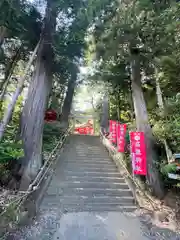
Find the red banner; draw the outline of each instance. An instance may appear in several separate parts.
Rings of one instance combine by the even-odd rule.
[[[117,123],[117,127],[116,125],[117,131],[117,148],[118,152],[124,152],[125,144],[125,138],[127,125],[125,124],[123,124]]]
[[[146,156],[145,141],[144,132],[130,132],[130,137],[131,151],[132,161],[133,173],[139,175],[146,175],[147,172],[146,167]]]
[[[112,120],[109,120],[109,138],[112,143],[116,143],[117,138],[116,134],[117,136],[116,131],[116,121]]]

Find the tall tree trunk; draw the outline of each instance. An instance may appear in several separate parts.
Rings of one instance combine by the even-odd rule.
[[[64,98],[65,92],[65,87],[63,87],[60,89],[59,98],[58,96],[58,101],[57,116],[57,120],[60,120],[62,111],[62,109],[65,97]]]
[[[61,120],[61,124],[65,129],[68,125],[68,122],[71,109],[72,103],[73,98],[75,89],[76,81],[77,74],[76,73],[72,73],[70,78],[68,82],[68,86],[65,98],[62,109],[62,112],[60,120]]]
[[[7,33],[7,28],[3,26],[0,26],[0,47],[1,47],[3,43]]]
[[[117,120],[120,121],[121,119],[120,120],[121,115],[120,117],[121,113],[120,107],[121,103],[121,98],[120,93],[121,95],[120,89],[119,87],[117,94],[117,99],[116,97],[117,100],[117,104],[116,102],[117,108]]]
[[[3,81],[1,82],[0,87],[1,94],[0,95],[0,108],[1,110],[2,102],[2,101],[4,98],[8,85],[12,75],[17,62],[18,62],[19,59],[21,54],[22,46],[20,46],[17,50],[15,54],[12,58],[8,65],[7,66],[5,72],[5,76]]]
[[[34,59],[36,54],[39,47],[39,43],[38,43],[32,54],[26,67],[24,75],[20,80],[18,84],[17,88],[12,97],[12,99],[8,106],[3,118],[2,122],[0,124],[0,139],[1,141],[4,134],[6,128],[9,122],[11,117],[14,110],[15,105],[19,96],[21,93],[23,89],[24,83],[26,79],[27,74]]]
[[[108,132],[109,124],[109,103],[108,94],[105,94],[103,98],[102,107],[101,122],[101,128],[103,132],[103,133],[107,133]]]
[[[160,86],[159,80],[157,76],[155,80],[156,84],[156,90],[157,102],[160,110],[164,112],[164,104],[163,100],[162,93]]]
[[[52,63],[54,58],[52,44],[52,35],[54,34],[56,25],[56,18],[57,14],[55,5],[53,0],[48,0],[47,4],[43,30],[42,29],[41,44],[37,56],[36,66],[34,75],[28,92],[28,96],[25,104],[23,109],[21,121],[21,134],[24,146],[25,156],[22,163],[23,173],[20,189],[27,189],[28,186],[37,174],[39,170],[42,165],[42,144],[41,144],[43,132],[44,122],[44,116],[52,86]]]
[[[160,113],[163,117],[165,109],[163,99],[163,97],[160,85],[158,76],[156,67],[155,70],[155,74],[156,90],[157,101],[160,111]],[[172,152],[169,147],[167,142],[165,138],[164,143],[166,154],[168,161],[169,163],[172,157]]]
[[[132,49],[131,52],[131,62],[132,74],[131,78],[132,84],[132,95],[136,120],[137,130],[140,131],[144,132],[145,136],[146,151],[147,163],[147,179],[150,186],[154,194],[160,198],[164,197],[164,191],[161,179],[160,180],[160,175],[158,170],[157,167],[158,162],[154,147],[154,139],[152,134],[152,130],[149,124],[148,119],[148,114],[146,105],[143,93],[141,84],[140,63],[140,58],[139,49]]]

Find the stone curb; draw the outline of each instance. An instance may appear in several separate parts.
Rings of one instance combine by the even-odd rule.
[[[65,144],[68,140],[69,136],[67,136],[67,138],[64,143],[61,149],[59,150],[57,150],[57,156],[55,160],[53,165],[48,173],[48,176],[45,177],[41,183],[38,189],[36,190],[31,194],[30,194],[24,202],[21,209],[22,209],[20,213],[18,223],[16,223],[15,227],[9,226],[7,227],[6,232],[0,232],[0,240],[7,234],[5,233],[12,233],[17,230],[17,228],[24,226],[29,224],[37,214],[44,195],[44,194],[48,187],[50,183],[53,176],[54,170],[58,161],[60,153],[63,151],[64,151],[64,146]]]
[[[119,153],[116,151],[114,151],[115,149],[112,150],[108,145],[106,141],[103,138],[102,143],[105,147],[108,152],[108,153],[110,157],[115,163],[121,175],[123,176],[133,195],[135,203],[138,207],[142,207],[141,201],[135,185],[131,178],[128,176],[127,171],[123,165],[122,166],[121,159],[125,158],[123,153]]]

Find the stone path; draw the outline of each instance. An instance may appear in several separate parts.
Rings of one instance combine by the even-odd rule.
[[[98,137],[86,136],[71,136],[70,141],[66,144],[65,149],[60,158],[57,164],[53,178],[44,196],[40,209],[40,214],[31,226],[21,229],[15,233],[8,236],[6,239],[13,240],[56,240],[58,239],[65,240],[141,240],[150,239],[163,240],[163,239],[180,240],[180,236],[172,232],[163,230],[149,225],[147,220],[144,221],[145,218],[139,218],[132,194],[128,186],[125,181],[119,173],[115,165],[110,159],[104,147],[102,146]]]
[[[41,206],[41,210],[58,209],[62,209],[62,211],[74,212],[95,211],[132,211],[136,209],[136,207],[133,202],[132,194],[128,186],[118,171],[114,163],[110,160],[106,151],[100,144],[98,137],[86,136],[71,136],[71,142],[66,147],[66,151],[62,159],[58,162],[55,174],[45,196]]]

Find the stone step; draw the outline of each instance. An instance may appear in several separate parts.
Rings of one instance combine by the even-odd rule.
[[[89,167],[83,166],[85,167],[78,166],[74,166],[68,165],[70,166],[64,167],[61,168],[61,172],[63,172],[63,169],[66,169],[66,171],[70,171],[75,172],[79,171],[82,172],[97,172],[101,173],[99,172],[108,173],[116,173],[117,170],[116,167],[106,168],[108,167]]]
[[[41,206],[41,210],[44,209],[48,211],[52,210],[56,212],[62,211],[63,212],[81,212],[85,211],[92,212],[104,212],[109,211],[124,212],[131,212],[137,209],[136,208],[133,195],[124,179],[118,170],[115,163],[109,158],[108,154],[98,140],[93,137],[89,138],[85,136],[84,138],[78,137],[71,140],[69,145],[66,144],[64,151],[61,155],[59,162],[58,162],[51,182],[44,196]]]
[[[101,152],[98,154],[94,154],[84,153],[83,155],[79,153],[74,152],[77,150],[71,150],[73,151],[69,151],[69,156],[67,157],[72,156],[73,156],[74,161],[75,159],[78,160],[78,159],[82,160],[88,158],[88,160],[91,160],[95,159],[93,160],[106,161],[112,161],[107,154],[102,154],[102,152]]]
[[[82,206],[84,207],[78,206],[74,206],[64,205],[63,208],[65,212],[86,212],[84,211],[91,212],[115,212],[132,212],[136,210],[137,208],[134,206],[128,206],[124,205],[124,206],[115,205],[111,204],[113,205],[102,205],[98,206],[88,205]]]
[[[77,170],[79,171],[75,170],[77,171],[73,170],[70,170],[64,169],[64,172],[63,170],[59,171],[59,169],[58,169],[55,174],[56,175],[60,175],[61,173],[61,176],[99,176],[104,177],[102,176],[107,177],[119,177],[120,175],[120,173],[116,171],[112,172],[96,171],[83,171]]]
[[[69,165],[76,166],[91,166],[89,167],[95,166],[104,167],[102,166],[107,167],[115,167],[114,163],[112,162],[99,162],[93,161],[95,162],[91,161],[93,162],[87,161],[82,161],[76,160],[78,161],[68,161],[64,162],[66,161],[59,163],[62,165],[60,166],[65,166],[65,167]]]
[[[93,167],[94,165],[98,167],[98,166],[100,167],[104,167],[102,166],[107,167],[112,167],[116,168],[116,165],[114,163],[110,162],[101,162],[91,161],[93,162],[87,161],[81,161],[77,160],[76,162],[74,161],[75,162],[70,161],[62,162],[60,164],[66,167],[66,166],[70,165],[75,166],[73,165],[78,166],[88,166]]]
[[[110,182],[117,183],[125,183],[125,182],[124,178],[120,177],[113,177],[91,176],[71,176],[67,175],[69,176],[64,176],[64,180],[67,181],[81,181],[79,182],[83,181],[87,182],[87,181],[93,182],[97,182],[112,183]],[[54,181],[62,181],[61,176],[56,176],[54,179]]]
[[[132,193],[129,188],[125,189],[114,189],[110,188],[106,189],[102,188],[69,188],[71,187],[65,188],[53,187],[53,184],[51,184],[48,189],[47,192],[48,195],[68,195],[73,194],[77,195],[90,196],[115,196],[119,197],[124,196],[132,196]]]
[[[58,181],[54,181],[53,187],[62,188],[81,188],[85,189],[87,188],[104,189],[129,189],[128,185],[124,182],[119,183],[111,182],[112,183],[104,182],[93,182],[77,181],[61,182],[63,181],[56,182]]]
[[[115,164],[111,163],[112,162],[108,163],[102,162],[98,163],[100,162],[81,161],[77,160],[77,162],[71,161],[64,162],[60,162],[58,165],[58,167],[65,167],[69,166],[82,167],[98,167],[96,168],[100,167],[113,168],[117,169]]]
[[[96,168],[101,167],[112,168],[116,169],[116,165],[112,163],[107,163],[109,164],[105,163],[91,162],[82,162],[78,161],[76,162],[72,162],[66,161],[68,162],[63,162],[62,161],[61,166],[65,167],[70,166],[74,167],[72,166],[79,167],[98,167]]]
[[[64,213],[71,212],[107,212],[132,212],[136,210],[138,208],[135,206],[131,206],[121,205],[123,206],[116,204],[106,204],[96,205],[90,204],[81,206],[77,205],[68,205],[70,204],[64,205],[63,204],[60,206],[54,205],[50,206],[44,205],[41,206],[41,210],[57,211],[60,209],[62,209],[62,212],[66,212]]]
[[[101,154],[102,153],[98,154],[99,155],[85,153],[84,155],[74,153],[75,151],[74,149],[73,152],[69,153],[68,159],[67,157],[66,160],[81,160],[79,161],[86,160],[93,161],[97,161],[104,162],[102,161],[109,162],[114,162],[108,157],[110,156],[104,155],[105,156],[100,156]]]
[[[134,205],[134,198],[131,196],[114,197],[113,195],[112,197],[104,196],[105,197],[99,196],[95,197],[89,196],[85,196],[69,195],[65,195],[61,197],[57,197],[54,195],[46,195],[46,197],[43,201],[42,204],[49,205],[54,204],[52,205],[59,204],[70,204],[76,205],[91,204],[95,205],[102,204],[112,204],[117,205],[115,204],[124,205],[128,205],[126,206]]]

